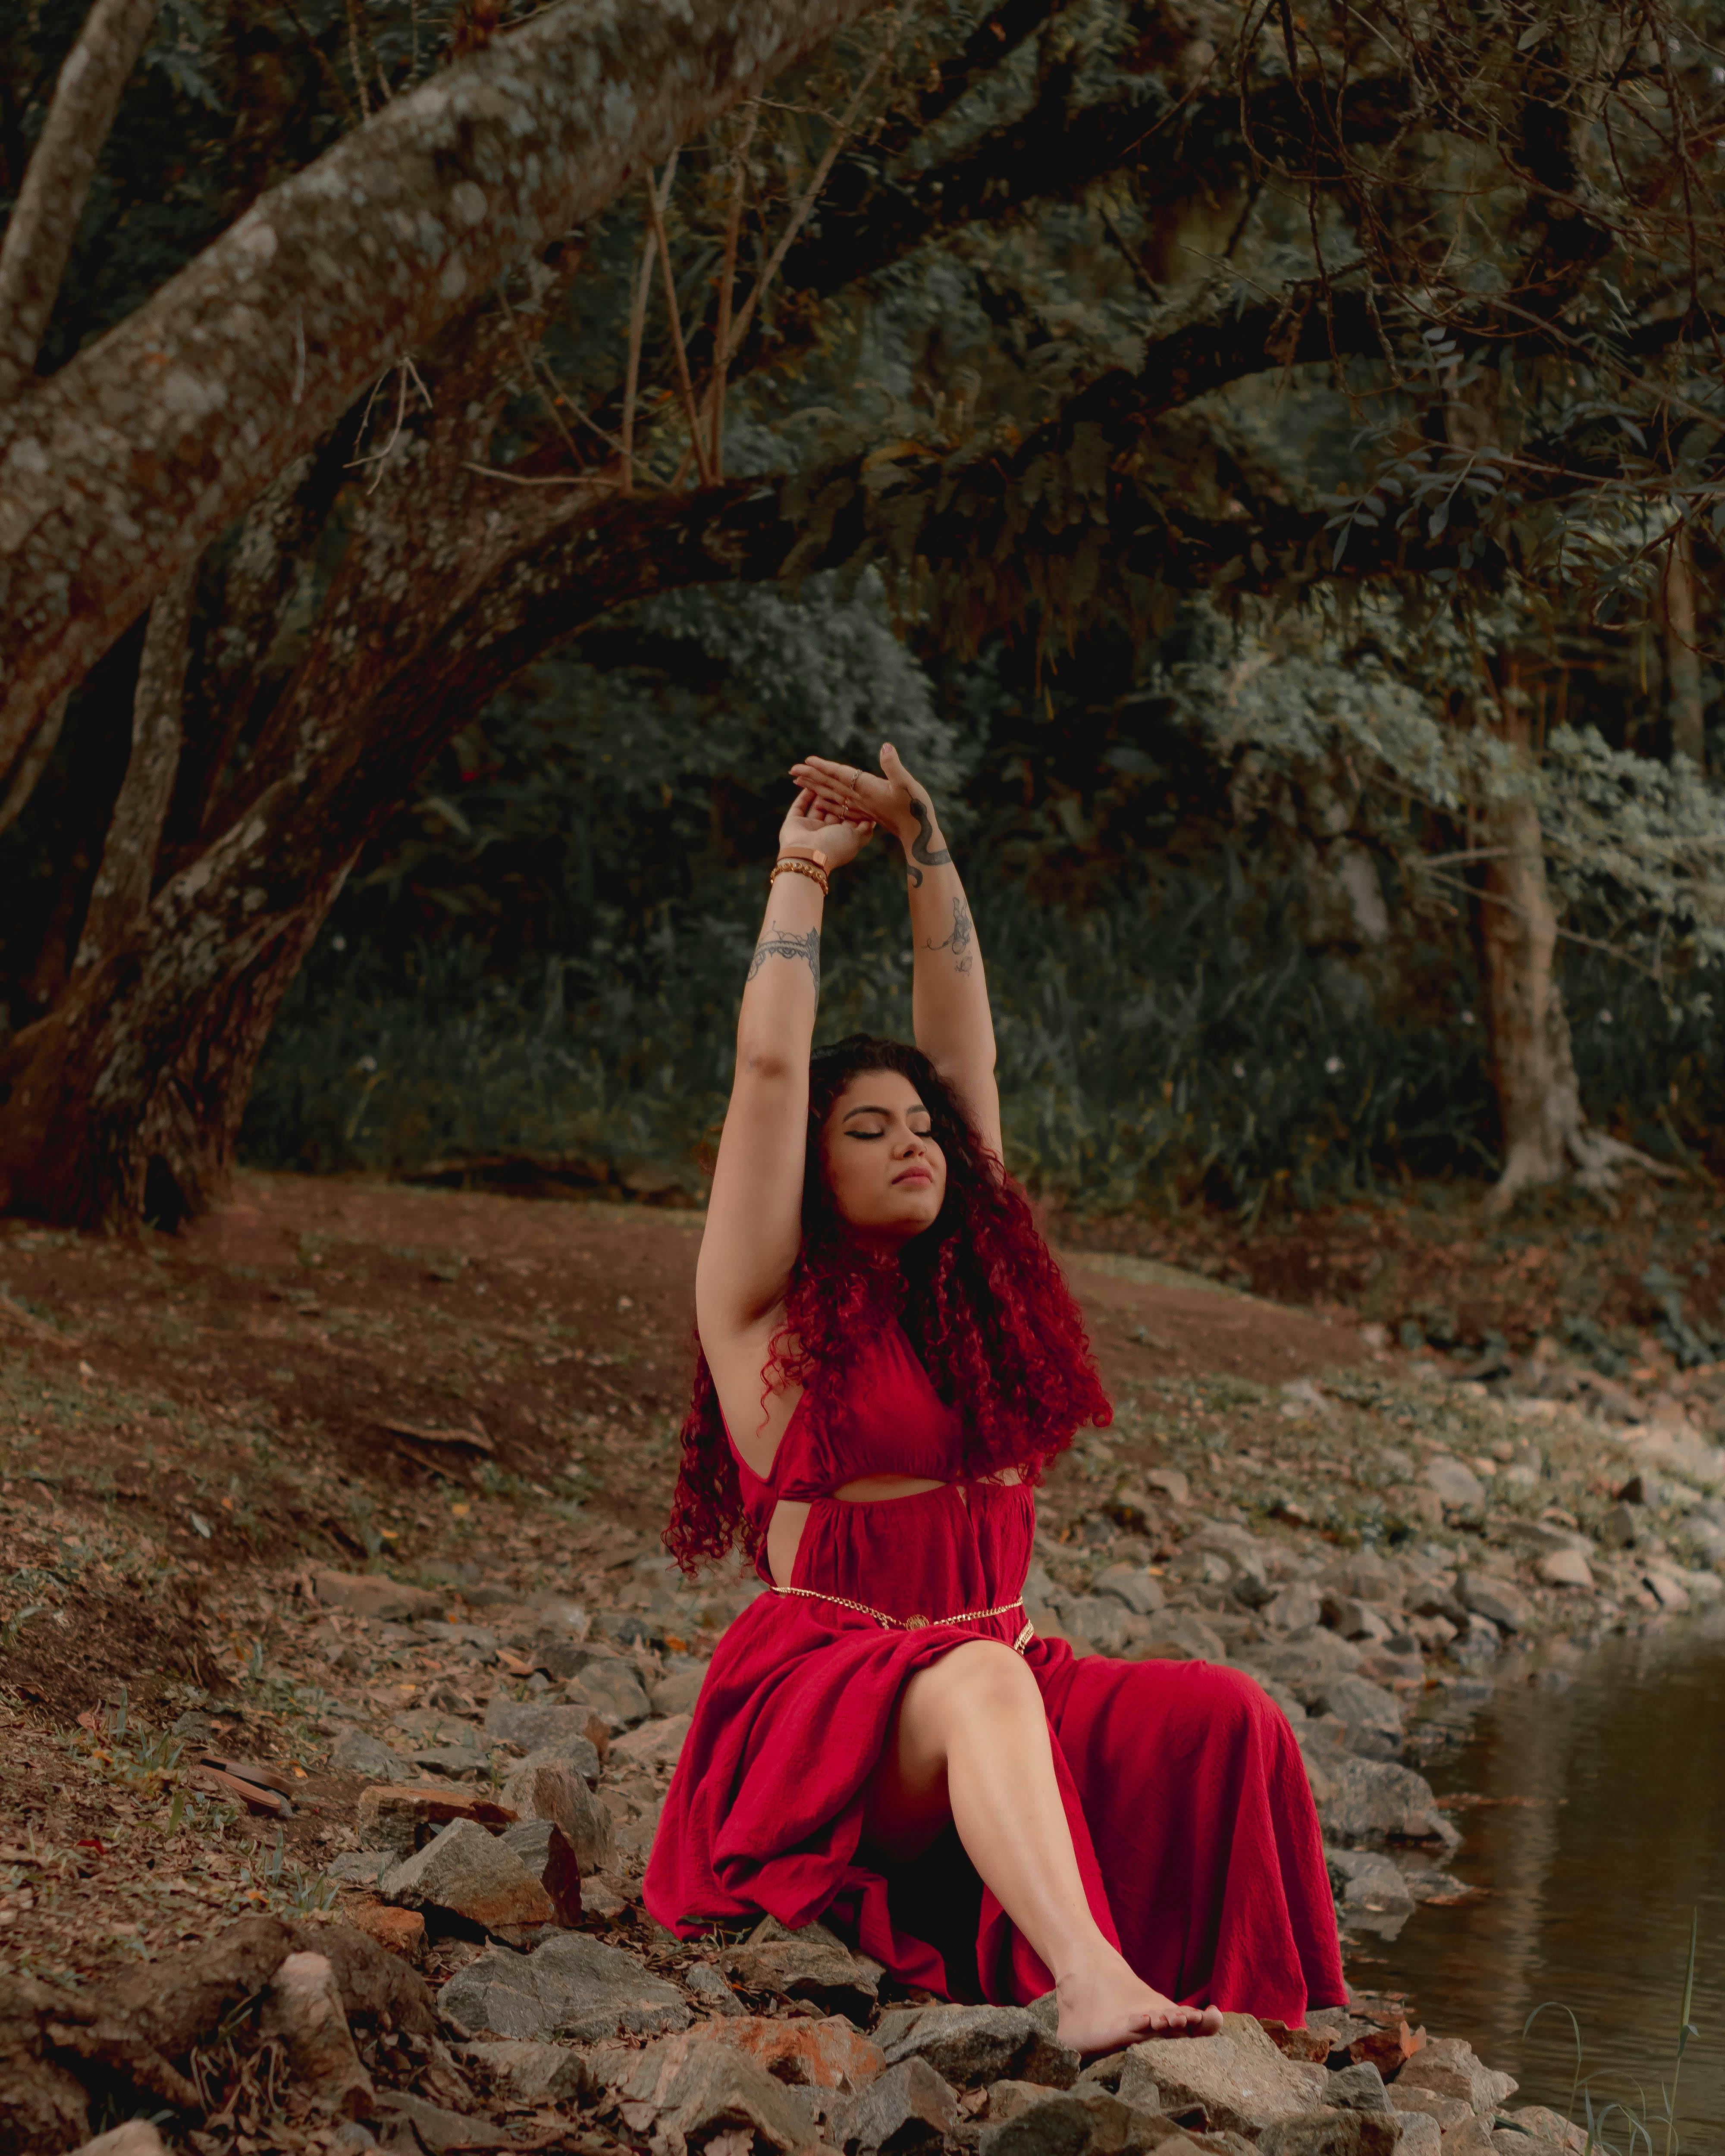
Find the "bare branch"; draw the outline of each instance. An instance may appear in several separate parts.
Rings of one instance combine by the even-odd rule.
[[[680,393],[689,431],[690,446],[704,485],[711,483],[712,477],[705,439],[696,408],[683,334],[675,276],[663,220],[664,204],[649,174],[644,182],[653,233],[662,270],[670,332]],[[675,154],[667,169],[665,183],[665,198],[668,200]]]
[[[0,404],[8,402],[28,388],[81,218],[85,199],[123,91],[157,11],[157,0],[96,0],[59,75],[53,100],[0,246]]]

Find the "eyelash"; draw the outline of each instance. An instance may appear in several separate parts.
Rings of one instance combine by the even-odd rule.
[[[848,1134],[853,1137],[869,1140],[880,1139],[886,1135],[884,1129],[877,1131],[853,1130]],[[925,1131],[912,1131],[911,1134],[926,1140],[932,1140],[934,1135],[932,1127]]]

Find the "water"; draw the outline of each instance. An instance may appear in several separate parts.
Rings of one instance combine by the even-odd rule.
[[[1534,2102],[1568,2108],[1574,2047],[1566,2016],[1548,2013],[1524,2040],[1526,2018],[1542,2001],[1563,2001],[1579,2019],[1595,2103],[1645,2094],[1650,2112],[1663,2116],[1659,2085],[1671,2082],[1692,1910],[1699,1909],[1700,1948],[1692,2019],[1698,2030],[1683,2062],[1676,2107],[1683,2149],[1692,2156],[1725,2156],[1725,1612],[1707,1618],[1605,1644],[1501,1686],[1463,1727],[1461,1741],[1425,1763],[1438,1793],[1475,1793],[1497,1802],[1450,1813],[1466,1838],[1449,1869],[1488,1893],[1466,1906],[1420,1907],[1394,1943],[1366,1943],[1348,1965],[1357,1984],[1409,1994],[1409,2016],[1435,2035],[1465,2035],[1487,2062],[1515,2074],[1522,2087],[1511,2106]],[[1609,2141],[1626,2147],[1630,2138],[1620,2115],[1605,2130]]]

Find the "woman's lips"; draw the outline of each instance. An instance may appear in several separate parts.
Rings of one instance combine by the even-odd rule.
[[[902,1172],[893,1179],[896,1185],[912,1183],[932,1183],[932,1178],[930,1171],[922,1168],[913,1168]]]

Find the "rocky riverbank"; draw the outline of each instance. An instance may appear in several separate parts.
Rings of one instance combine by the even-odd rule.
[[[734,1572],[684,1583],[657,1549],[690,1229],[675,1220],[582,1224],[574,1209],[372,1194],[342,1240],[290,1220],[266,1250],[254,1232],[129,1262],[75,1238],[33,1245],[64,1294],[13,1301],[15,1356],[0,1376],[0,2150],[62,2150],[140,2111],[168,2145],[206,2155],[339,2148],[793,2151],[1106,2156],[1126,2148],[1531,2156],[1567,2136],[1471,2052],[1373,1993],[1296,2032],[1234,2019],[1214,2044],[1147,2046],[1089,2066],[1060,2051],[1046,2010],[950,2009],[906,1994],[819,1927],[680,1945],[644,1917],[638,1882],[689,1712],[717,1635],[759,1588]],[[1380,1937],[1469,1888],[1466,1845],[1419,1768],[1455,1719],[1429,1709],[1561,1669],[1608,1627],[1669,1624],[1725,1589],[1720,1372],[1649,1361],[1620,1380],[1548,1352],[1458,1366],[1126,1258],[1073,1260],[1119,1412],[1050,1475],[1027,1594],[1034,1622],[1085,1652],[1224,1659],[1254,1674],[1291,1717],[1317,1796],[1344,1933]],[[429,1260],[400,1218],[437,1204],[468,1245]],[[433,1326],[389,1294],[408,1266],[440,1285]],[[578,1310],[521,1285],[552,1258],[581,1283]]]

